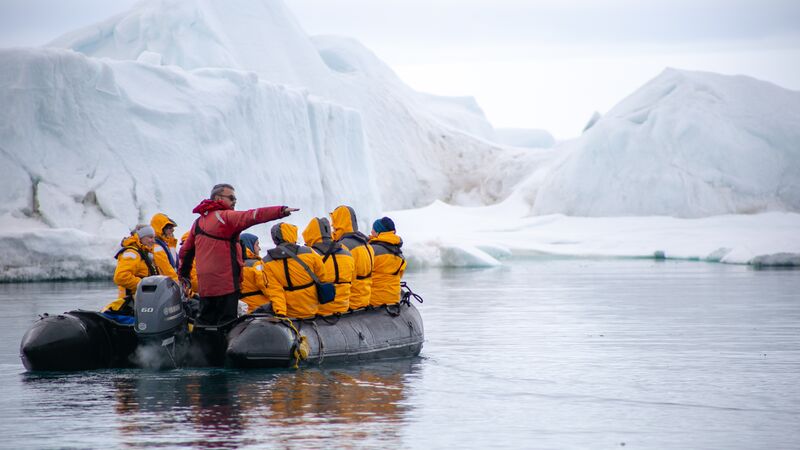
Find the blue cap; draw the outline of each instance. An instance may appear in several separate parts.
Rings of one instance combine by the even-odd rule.
[[[395,225],[393,221],[388,217],[383,217],[383,218],[376,220],[373,224],[372,228],[376,233],[380,233],[390,231],[395,231]]]
[[[255,235],[247,233],[241,233],[240,236],[240,240],[244,246],[252,252],[255,253],[255,244],[258,240],[258,237]]]

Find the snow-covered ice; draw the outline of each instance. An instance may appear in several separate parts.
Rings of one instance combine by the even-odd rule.
[[[355,40],[333,36],[308,37],[283,2],[262,0],[148,0],[138,4],[131,10],[100,23],[68,34],[53,41],[49,46],[70,49],[89,56],[131,61],[139,60],[143,53],[158,53],[164,66],[179,67],[190,71],[209,68],[220,68],[252,72],[261,80],[304,90],[329,102],[356,110],[360,116],[370,154],[375,162],[371,171],[381,182],[377,187],[381,199],[392,207],[408,208],[422,206],[438,198],[451,198],[460,191],[460,184],[450,176],[448,166],[454,163],[485,178],[495,174],[483,172],[478,153],[496,156],[503,150],[483,140],[493,136],[493,129],[474,100],[470,98],[448,98],[415,92],[403,83],[388,66]],[[341,160],[341,152],[331,149]]]
[[[495,130],[472,97],[443,97],[414,91],[374,54],[352,38],[306,35],[281,1],[221,0],[144,0],[129,11],[57,39],[45,48],[0,50],[0,280],[93,277],[110,273],[118,240],[133,226],[162,211],[178,221],[180,233],[194,220],[190,210],[218,181],[235,184],[240,208],[283,203],[303,209],[290,220],[302,228],[312,215],[323,215],[342,202],[356,207],[363,229],[384,211],[395,218],[413,265],[494,266],[508,258],[544,255],[676,258],[763,265],[796,263],[800,218],[800,94],[756,79],[668,69],[603,115],[597,114],[580,138],[555,144],[547,130]],[[251,230],[267,239],[267,226]]]
[[[763,266],[800,266],[800,213],[774,212],[750,215],[726,215],[692,219],[657,216],[599,217],[571,217],[560,214],[532,216],[522,212],[526,210],[517,197],[500,204],[482,207],[458,207],[436,201],[427,207],[413,210],[395,211],[389,213],[407,244],[405,254],[418,265],[488,267],[498,265],[506,258],[568,257],[677,259]]]
[[[729,214],[749,214],[770,211],[800,211],[800,93],[782,88],[770,83],[743,76],[732,76],[669,69],[626,98],[601,118],[578,139],[562,146],[562,155],[542,181],[530,184],[526,189],[534,197],[533,212],[537,214],[562,214],[582,216],[665,215],[684,217],[700,217]]]

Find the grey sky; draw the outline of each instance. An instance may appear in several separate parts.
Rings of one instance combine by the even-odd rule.
[[[495,125],[545,127],[562,136],[576,134],[592,110],[605,110],[667,66],[752,75],[797,90],[800,86],[800,0],[434,0],[285,0],[309,34],[337,34],[357,38],[391,66],[416,89],[448,95],[475,95]],[[64,33],[104,19],[132,7],[134,0],[0,0],[0,46],[41,45]],[[570,110],[563,110],[563,104],[572,105]]]
[[[298,14],[303,25],[313,32],[347,33],[355,37],[383,45],[391,42],[427,46],[460,44],[465,46],[514,44],[529,42],[565,45],[574,44],[612,45],[627,42],[662,44],[679,44],[731,40],[780,39],[798,35],[800,31],[800,2],[785,0],[757,1],[749,0],[698,0],[646,1],[612,0],[589,1],[455,0],[422,1],[416,0],[387,0],[367,2],[356,0],[325,1],[319,0],[293,0],[288,3]]]
[[[369,46],[400,48],[407,46],[417,49],[437,47],[473,47],[534,44],[577,45],[615,45],[633,42],[640,44],[690,44],[738,41],[770,40],[772,46],[797,44],[800,33],[800,2],[789,0],[658,0],[654,1],[612,0],[426,0],[287,0],[286,4],[294,11],[303,27],[311,34],[332,33],[355,37]],[[123,11],[137,2],[131,0],[0,0],[0,46],[43,44],[64,32],[98,21]],[[425,54],[419,54],[417,61],[409,52],[402,63],[412,63],[427,59]]]

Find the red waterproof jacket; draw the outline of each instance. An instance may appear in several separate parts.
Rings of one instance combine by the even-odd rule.
[[[284,217],[283,210],[285,206],[274,206],[241,211],[230,210],[224,203],[205,199],[192,212],[202,215],[192,226],[188,237],[181,247],[179,255],[179,272],[182,277],[189,278],[193,263],[197,265],[198,292],[201,297],[207,297],[231,294],[240,290],[243,261],[239,239],[240,233],[251,226]]]

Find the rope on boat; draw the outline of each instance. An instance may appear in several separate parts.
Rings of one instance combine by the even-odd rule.
[[[300,334],[299,330],[295,326],[291,319],[284,317],[275,317],[294,331],[295,337],[295,342],[292,351],[292,355],[295,359],[292,368],[297,369],[299,368],[299,362],[302,360],[306,360],[310,352],[310,348],[306,336]]]
[[[423,303],[423,298],[419,295],[413,292],[406,282],[401,282],[401,299],[400,303],[410,306],[411,304],[410,300],[412,298],[420,303]]]

